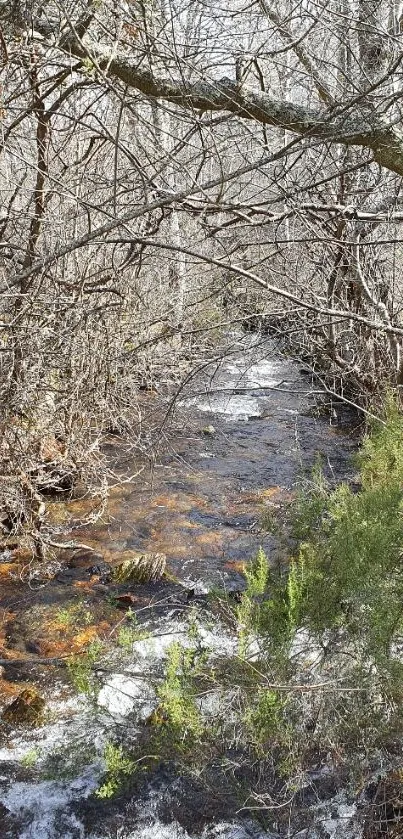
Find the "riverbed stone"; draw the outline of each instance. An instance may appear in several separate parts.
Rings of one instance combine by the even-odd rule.
[[[104,558],[102,553],[98,551],[82,550],[74,553],[68,563],[68,568],[83,568],[85,569],[90,567],[104,562]]]
[[[135,605],[137,603],[137,599],[135,595],[130,592],[128,592],[116,596],[115,599],[116,604],[119,608],[128,609]]]
[[[155,582],[161,579],[165,571],[166,565],[166,555],[161,553],[143,553],[130,550],[121,552],[120,561],[113,569],[113,578],[115,582],[122,583],[142,583]]]

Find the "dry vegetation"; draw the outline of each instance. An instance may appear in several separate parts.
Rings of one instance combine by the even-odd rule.
[[[120,432],[138,449],[145,446],[138,390],[161,381],[179,381],[192,365],[205,359],[232,324],[272,329],[308,359],[334,389],[360,402],[375,399],[385,386],[399,386],[403,380],[401,357],[402,255],[399,237],[402,142],[399,132],[402,57],[401,10],[395,0],[341,0],[242,4],[134,2],[1,1],[0,10],[1,37],[0,386],[2,410],[0,427],[2,531],[7,541],[23,527],[31,533],[35,552],[44,551],[44,497],[53,490],[69,491],[79,479],[96,491],[107,489],[107,465],[100,448],[106,432]]]

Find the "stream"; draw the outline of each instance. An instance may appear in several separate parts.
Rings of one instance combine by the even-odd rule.
[[[131,481],[115,487],[100,521],[75,527],[83,512],[90,512],[93,499],[56,501],[48,507],[63,536],[87,544],[94,550],[73,553],[67,561],[56,561],[44,577],[33,571],[27,584],[27,560],[5,551],[0,556],[1,604],[0,657],[5,660],[0,681],[0,705],[3,715],[0,732],[0,837],[7,839],[191,839],[272,839],[279,834],[265,831],[253,820],[236,815],[229,793],[206,795],[200,784],[177,777],[169,766],[117,800],[104,801],[94,796],[102,775],[105,744],[123,736],[129,750],[157,705],[149,674],[161,672],[168,646],[176,639],[186,643],[187,615],[193,603],[216,584],[230,591],[243,587],[242,565],[262,546],[274,563],[280,547],[265,528],[265,520],[289,500],[300,482],[307,479],[318,457],[328,478],[334,482],[353,477],[351,457],[358,443],[351,416],[338,404],[329,416],[318,416],[316,387],[302,367],[282,356],[271,340],[234,336],[231,356],[204,369],[179,395],[169,434],[163,435],[153,468],[134,459],[116,457],[121,477],[139,474]],[[354,807],[342,790],[330,790],[327,799],[317,801],[317,827],[292,833],[301,839],[329,837],[358,837]],[[108,568],[132,551],[166,554],[169,575],[156,584],[113,586],[107,574]],[[60,659],[83,650],[99,638],[105,644],[98,675],[100,688],[94,699],[74,690]],[[200,625],[199,631],[213,655],[233,648],[234,640],[220,627]],[[38,720],[13,718],[10,709],[24,690],[40,697]],[[120,632],[128,622],[122,604],[130,604],[138,636]],[[169,401],[156,394],[156,409],[163,415]]]

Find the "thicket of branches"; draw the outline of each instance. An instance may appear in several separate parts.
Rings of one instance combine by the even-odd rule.
[[[16,509],[40,524],[41,492],[53,484],[68,486],[76,475],[93,468],[96,443],[107,428],[138,434],[136,403],[138,386],[163,373],[177,376],[181,366],[222,336],[231,322],[261,322],[279,331],[333,379],[339,391],[348,388],[357,400],[369,399],[386,384],[403,384],[401,305],[402,301],[401,178],[403,171],[403,136],[400,129],[402,78],[402,9],[396,0],[296,0],[178,3],[174,0],[92,0],[76,2],[0,1],[1,48],[0,385],[2,408],[0,447],[8,514],[6,529],[15,528]]]

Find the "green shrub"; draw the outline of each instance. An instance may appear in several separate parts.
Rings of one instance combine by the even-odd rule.
[[[122,746],[111,743],[106,743],[104,750],[104,758],[106,774],[105,780],[100,787],[96,790],[95,795],[102,799],[110,798],[120,790],[125,781],[133,775],[136,765],[134,761],[125,754]]]
[[[168,660],[165,673],[165,678],[158,691],[160,717],[163,721],[162,734],[181,751],[186,751],[188,747],[193,747],[195,743],[203,734],[203,725],[201,715],[196,703],[196,694],[194,686],[195,675],[198,671],[196,650],[187,648],[177,642],[173,642],[168,649]]]
[[[90,644],[85,652],[70,656],[67,662],[67,669],[71,680],[77,692],[87,694],[96,694],[97,688],[97,684],[94,675],[94,666],[99,658],[103,648],[102,644],[99,640],[95,640]]]

